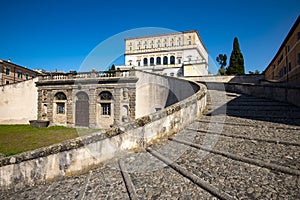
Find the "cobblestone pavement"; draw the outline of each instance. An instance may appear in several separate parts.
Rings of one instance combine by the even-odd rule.
[[[184,130],[169,138],[164,139],[141,152],[124,154],[85,174],[71,177],[55,182],[37,185],[19,190],[4,191],[0,195],[0,199],[300,199],[300,108],[278,102],[237,94],[210,90],[209,104],[205,114]]]

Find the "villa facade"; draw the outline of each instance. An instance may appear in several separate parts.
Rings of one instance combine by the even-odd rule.
[[[200,76],[208,74],[208,53],[200,36],[197,30],[192,31],[176,32],[172,33],[131,38],[125,38],[125,66],[117,66],[120,68],[126,69],[134,67],[134,68],[157,73],[164,75],[175,76]]]

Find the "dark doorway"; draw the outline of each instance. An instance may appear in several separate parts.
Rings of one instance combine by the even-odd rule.
[[[76,126],[81,126],[88,127],[89,125],[89,99],[87,94],[83,92],[81,92],[76,95],[77,97],[76,106],[75,123]]]

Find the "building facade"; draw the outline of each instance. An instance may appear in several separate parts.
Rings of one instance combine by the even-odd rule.
[[[10,84],[23,81],[26,80],[28,80],[38,76],[40,74],[37,72],[29,69],[10,62],[10,60],[6,61],[0,59],[0,84],[3,85]]]
[[[111,74],[93,71],[88,73],[70,73],[40,76],[39,80],[36,84],[38,88],[38,120],[49,120],[52,125],[60,125],[74,127],[82,127],[103,128],[105,129],[117,124],[135,119],[135,109],[136,87],[137,78],[128,72],[118,72]]]
[[[300,17],[299,15],[296,21],[289,32],[284,41],[281,45],[278,51],[266,69],[264,73],[265,75],[265,79],[271,81],[285,82],[294,83],[300,83]]]
[[[208,74],[208,53],[199,35],[198,31],[194,30],[193,31],[177,32],[172,33],[132,38],[125,38],[125,66],[118,66],[121,68],[135,68],[171,76],[199,76]]]

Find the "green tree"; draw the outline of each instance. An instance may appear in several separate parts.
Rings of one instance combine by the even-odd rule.
[[[216,60],[220,65],[220,69],[218,71],[218,75],[226,75],[226,71],[225,67],[227,64],[227,55],[225,54],[219,54],[219,55],[216,59]]]
[[[240,48],[239,44],[238,39],[236,36],[234,39],[233,45],[233,49],[230,57],[230,61],[229,66],[226,71],[227,74],[230,75],[241,75],[245,74],[244,63],[244,59],[242,54]]]
[[[112,65],[109,69],[109,71],[115,71],[115,65],[113,63]]]

